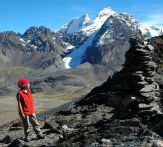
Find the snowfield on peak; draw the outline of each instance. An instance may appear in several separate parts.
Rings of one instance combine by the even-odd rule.
[[[65,68],[67,69],[75,67],[81,64],[83,60],[84,55],[87,48],[91,46],[94,38],[97,32],[94,32],[94,33],[90,35],[90,37],[82,44],[84,45],[82,45],[78,48],[73,48],[73,50],[70,54],[63,58],[63,62],[65,63]]]
[[[89,25],[89,24],[91,21],[91,19],[88,15],[88,14],[85,15],[79,18],[77,18],[71,21],[68,25],[67,33],[71,33],[78,32],[88,25]]]
[[[117,13],[110,9],[110,8],[106,8],[101,11],[100,12],[97,16],[92,22],[90,25],[91,26],[88,26],[82,29],[82,31],[88,35],[89,35],[100,29],[101,27],[107,19],[108,17],[112,15],[113,16],[117,14]]]
[[[70,51],[68,55],[66,55],[63,59],[64,64],[65,62],[65,68],[68,69],[80,65],[83,61],[84,56],[87,49],[87,48],[91,46],[93,41],[94,41],[96,35],[100,30],[105,23],[107,22],[107,26],[104,28],[103,32],[100,37],[99,40],[98,44],[101,45],[105,44],[104,40],[108,39],[110,44],[116,40],[117,37],[120,40],[125,40],[125,37],[123,33],[122,34],[120,29],[119,31],[119,26],[117,26],[117,29],[113,32],[112,28],[116,28],[111,26],[116,26],[116,21],[116,20],[120,22],[122,24],[121,28],[122,30],[122,26],[124,26],[123,31],[124,29],[128,30],[129,27],[132,30],[133,34],[137,32],[141,31],[145,38],[146,39],[163,34],[163,33],[160,28],[153,27],[149,27],[141,24],[135,20],[132,16],[125,12],[126,13],[119,13],[112,10],[111,8],[107,7],[100,11],[94,20],[90,20],[92,19],[87,14],[79,18],[77,18],[73,20],[69,23],[65,25],[57,32],[61,31],[61,36],[66,35],[72,35],[72,36],[76,35],[76,38],[83,38],[83,37],[87,38],[75,46],[73,43],[69,42],[69,44],[66,48]],[[114,36],[112,35],[118,32],[118,36]],[[115,20],[113,23],[112,19]]]
[[[95,36],[96,35],[98,31],[102,26],[109,16],[113,15],[117,15],[116,11],[115,13],[111,8],[105,8],[101,11],[100,11],[96,18],[92,21],[90,20],[88,15],[83,16],[80,18],[76,19],[73,21],[69,23],[70,24],[66,26],[70,28],[67,28],[67,33],[80,32],[84,33],[86,36],[90,36],[88,38],[80,47],[76,48],[72,48],[72,52],[70,54],[63,58],[63,62],[65,63],[65,68],[68,69],[72,67],[75,67],[81,64],[86,50],[89,46],[91,46]]]
[[[104,8],[103,10],[99,12],[99,13],[94,20],[91,20],[91,19],[88,14],[85,15],[79,18],[77,18],[73,20],[69,23],[63,26],[62,27],[61,29],[67,30],[65,31],[69,34],[77,32],[81,32],[88,36],[95,32],[96,30],[100,29],[103,24],[107,19],[108,17],[112,15],[116,15],[117,13],[110,8]]]

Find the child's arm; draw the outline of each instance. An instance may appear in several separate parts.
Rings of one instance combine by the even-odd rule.
[[[21,95],[18,94],[17,97],[18,106],[20,117],[21,115],[24,119],[25,118],[25,114],[23,112],[21,102]]]

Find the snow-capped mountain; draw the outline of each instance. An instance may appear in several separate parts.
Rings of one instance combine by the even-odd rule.
[[[107,19],[107,18],[111,16],[115,16],[118,14],[115,12],[110,8],[105,8],[101,11],[100,11],[96,18],[91,22],[93,23],[90,23],[90,25],[86,27],[82,28],[82,31],[88,35],[89,35],[100,29],[103,24]]]
[[[126,13],[119,13],[114,11],[110,8],[105,8],[101,11],[100,11],[96,18],[91,21],[89,18],[89,22],[85,23],[85,19],[82,17],[72,21],[62,29],[62,33],[73,36],[73,38],[80,38],[80,36],[85,39],[80,40],[80,45],[76,44],[73,44],[74,48],[71,48],[71,52],[62,59],[65,63],[65,67],[68,68],[75,67],[86,61],[93,63],[102,63],[92,54],[95,53],[95,46],[97,47],[105,46],[106,44],[109,46],[113,46],[113,44],[116,49],[116,43],[114,42],[120,41],[124,43],[125,42],[131,37],[140,33],[141,32],[143,36],[147,39],[152,37],[161,35],[162,33],[163,32],[159,29],[154,27],[148,27],[144,26],[136,21],[132,16]],[[69,43],[69,47],[71,44],[71,42],[67,42],[68,40],[63,38],[63,42]],[[79,24],[79,20],[80,20],[80,24],[87,24],[85,25],[81,25],[78,28]],[[105,50],[107,51],[111,50],[109,48]],[[74,29],[72,29],[72,25],[70,24],[73,24]],[[98,50],[96,54],[100,52]],[[89,52],[89,56],[87,55],[88,53]],[[90,51],[91,48],[91,53]],[[92,62],[95,61],[97,62]],[[88,50],[89,47],[89,51]]]
[[[113,16],[118,14],[115,12],[110,8],[106,8],[99,12],[99,13],[95,19],[91,21],[91,19],[87,19],[88,20],[86,24],[85,21],[86,19],[82,19],[84,18],[88,18],[88,15],[84,17],[82,15],[82,17],[71,22],[64,28],[66,33],[69,34],[79,37],[80,36],[84,37],[85,39],[81,40],[83,41],[81,45],[73,48],[73,51],[67,56],[62,60],[65,62],[65,67],[68,68],[75,67],[82,63],[83,57],[84,54],[87,48],[92,45],[93,40],[96,35],[96,34],[103,24],[107,19],[109,17],[113,15]],[[72,27],[72,23],[74,27],[73,32],[71,27],[71,25]],[[79,23],[76,22],[80,22],[80,24],[83,24],[85,25],[80,25],[81,26],[79,27]],[[80,29],[75,29],[78,28]],[[63,32],[63,29],[62,30]]]
[[[141,31],[145,38],[146,39],[148,39],[155,36],[159,36],[159,35],[163,34],[163,29],[154,27],[155,26],[147,26],[140,24],[139,27]]]
[[[153,26],[149,27],[144,26],[138,22],[130,15],[126,13],[119,13],[114,11],[110,8],[105,8],[98,13],[95,19],[91,19],[88,14],[83,15],[82,17],[73,19],[68,23],[64,25],[58,30],[54,32],[48,28],[43,26],[37,27],[31,27],[23,34],[18,34],[11,32],[2,32],[0,35],[1,40],[0,43],[0,49],[1,53],[0,58],[1,64],[6,64],[6,65],[14,63],[15,65],[32,66],[40,68],[45,68],[49,67],[53,65],[58,68],[67,68],[65,69],[76,67],[81,64],[87,62],[94,64],[101,64],[110,68],[119,68],[122,63],[124,59],[124,55],[128,47],[128,42],[129,38],[140,33],[147,39],[154,36],[158,36],[162,34],[162,30]],[[14,62],[15,56],[20,54],[17,62]]]
[[[71,33],[78,32],[81,30],[84,30],[82,29],[90,25],[91,21],[91,19],[88,14],[85,14],[85,15],[79,18],[77,18],[73,20],[68,24],[67,29],[67,33]]]
[[[57,31],[60,32],[68,34],[78,33],[79,32],[87,36],[91,35],[93,33],[101,27],[108,17],[112,15],[116,15],[118,13],[114,12],[111,8],[104,8],[103,10],[99,12],[99,13],[94,20],[91,20],[91,19],[88,14],[86,14],[83,16],[79,18],[74,19],[67,24],[64,25]]]
[[[99,13],[94,20],[91,20],[91,19],[88,14],[85,15],[79,18],[74,19],[67,24],[66,24],[57,31],[59,32],[63,32],[68,34],[79,33],[79,32],[84,34],[87,36],[91,35],[93,33],[101,28],[101,27],[108,18],[108,17],[112,16],[113,17],[121,17],[122,21],[127,21],[129,27],[134,27],[130,25],[131,22],[135,23],[134,26],[141,30],[143,34],[144,35],[148,38],[150,38],[160,34],[162,30],[161,28],[157,28],[153,26],[144,26],[144,25],[137,22],[132,16],[127,13],[120,13],[113,11],[111,8],[107,7],[109,8],[105,8],[101,11]]]

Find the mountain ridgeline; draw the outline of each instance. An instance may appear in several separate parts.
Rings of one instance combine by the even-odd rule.
[[[31,82],[32,92],[44,92],[46,96],[50,93],[53,97],[61,95],[62,98],[80,98],[63,106],[38,115],[45,138],[38,141],[31,133],[32,140],[28,143],[23,140],[23,128],[20,120],[16,120],[1,126],[0,145],[11,146],[68,146],[72,147],[81,146],[113,146],[117,147],[122,146],[126,147],[129,146],[143,147],[147,146],[152,147],[154,146],[159,147],[163,145],[162,136],[163,138],[163,35],[160,29],[153,27],[146,27],[140,24],[129,14],[116,12],[109,8],[104,8],[93,21],[87,14],[79,18],[74,19],[69,23],[64,25],[57,31],[53,31],[43,26],[39,27],[31,27],[23,34],[17,34],[13,32],[4,32],[0,33],[0,65],[3,70],[0,73],[8,68],[29,67],[27,76]],[[4,95],[14,88],[6,81],[14,78],[9,75],[15,74],[15,72],[5,72],[5,79],[0,79],[5,81],[5,87],[0,89],[0,95]],[[20,68],[18,69],[19,74],[27,73]]]
[[[25,66],[35,68],[40,68],[45,69],[51,67],[58,70],[68,68],[76,67],[83,63],[88,62],[92,64],[98,64],[106,66],[114,70],[116,70],[120,68],[122,62],[124,62],[124,54],[130,46],[128,42],[129,38],[141,32],[145,38],[149,38],[157,35],[157,36],[162,34],[162,31],[154,27],[148,28],[138,23],[133,17],[128,14],[124,13],[119,13],[114,11],[109,8],[104,8],[93,21],[87,14],[79,18],[74,19],[60,28],[58,31],[53,31],[43,26],[39,27],[31,27],[26,30],[24,34],[16,33],[9,31],[0,33],[0,66]]]

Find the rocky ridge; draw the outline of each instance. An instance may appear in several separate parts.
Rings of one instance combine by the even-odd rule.
[[[42,27],[30,27],[23,35],[8,31],[9,32],[4,32],[0,33],[0,62],[1,60],[0,66],[5,67],[3,66],[15,67],[22,66],[36,68],[40,69],[41,68],[47,68],[51,66],[52,66],[57,69],[64,69],[64,65],[62,60],[61,55],[64,49],[60,46],[53,42],[52,38],[53,38],[54,33],[49,29],[45,27],[41,26]]]
[[[53,68],[57,70],[64,69],[70,66],[66,66],[71,57],[71,62],[75,62],[75,67],[83,63],[88,62],[92,64],[98,64],[106,66],[115,71],[119,70],[121,68],[121,64],[124,62],[124,54],[128,48],[128,39],[134,35],[139,33],[139,29],[143,35],[149,38],[153,36],[162,34],[161,30],[154,28],[154,27],[149,29],[144,26],[140,25],[132,16],[126,13],[119,13],[114,11],[110,8],[105,8],[101,11],[93,21],[87,14],[79,18],[77,18],[64,25],[63,27],[55,32],[43,26],[37,27],[33,26],[26,30],[24,34],[17,33],[11,32],[4,32],[0,33],[0,66],[22,66],[42,69]],[[67,62],[63,61],[65,57],[68,57]],[[152,32],[156,32],[153,35]],[[110,66],[114,63],[114,66]],[[92,50],[94,52],[91,54]],[[120,47],[123,46],[123,48]]]
[[[23,137],[23,130],[20,121],[15,121],[0,128],[1,130],[0,142],[4,145],[13,146],[70,146],[113,146],[117,147],[122,146],[126,147],[127,146],[131,147],[153,146],[159,147],[163,146],[163,116],[161,108],[159,105],[160,99],[163,99],[159,95],[159,88],[155,81],[153,73],[156,71],[156,66],[151,57],[153,53],[154,49],[148,42],[146,42],[141,38],[130,38],[130,48],[126,54],[126,60],[123,69],[112,76],[102,85],[92,90],[87,96],[76,102],[69,104],[57,111],[52,111],[50,115],[45,114],[40,117],[41,124],[46,138],[37,141],[34,135],[32,135],[32,141],[28,143],[24,142]]]

